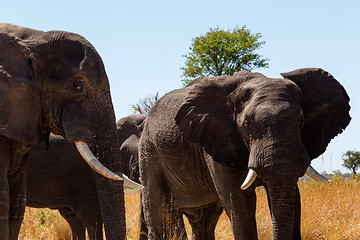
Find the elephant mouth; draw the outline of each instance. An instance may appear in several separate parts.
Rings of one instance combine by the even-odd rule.
[[[130,188],[142,190],[141,189],[145,188],[142,185],[132,181],[126,175],[122,174],[122,177],[111,171],[103,165],[100,162],[94,155],[87,144],[83,142],[79,141],[75,142],[76,147],[80,154],[89,166],[97,172],[107,178],[118,181],[124,181],[124,185]]]
[[[306,174],[310,177],[316,181],[327,183],[332,181],[328,179],[324,176],[319,173],[310,165],[309,166],[306,171]],[[250,187],[257,177],[257,173],[252,169],[249,169],[248,173],[241,187],[242,190],[245,190]]]

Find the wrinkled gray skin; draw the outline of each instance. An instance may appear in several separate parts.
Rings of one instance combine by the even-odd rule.
[[[172,222],[176,219],[176,212],[181,208],[188,218],[193,230],[193,239],[214,239],[214,230],[223,206],[231,222],[235,239],[257,239],[257,231],[255,217],[256,200],[255,185],[266,184],[273,225],[273,239],[300,239],[300,197],[297,185],[298,178],[304,174],[311,160],[323,153],[331,139],[343,131],[350,121],[349,110],[349,98],[341,85],[328,73],[321,69],[308,68],[296,70],[282,75],[285,79],[270,79],[261,74],[242,71],[232,76],[204,77],[196,79],[187,87],[168,93],[157,102],[148,114],[141,139],[140,150],[140,177],[144,186],[142,203],[144,210],[146,223],[149,228],[151,239],[168,239],[173,232]],[[255,170],[258,176],[257,181],[244,191],[240,189],[249,169]]]
[[[115,119],[108,80],[101,58],[92,45],[82,36],[72,33],[60,31],[54,31],[44,32],[9,24],[0,23],[0,153],[0,240],[17,240],[25,209],[26,161],[26,155],[34,145],[44,141],[49,132],[63,136],[69,142],[81,141],[87,143],[96,157],[109,169],[121,175],[121,169],[120,162],[114,160],[119,154],[119,145],[117,138]],[[107,239],[125,239],[126,232],[123,187],[123,181],[111,181],[97,173],[93,175],[99,194],[104,223],[107,230]]]
[[[85,163],[73,144],[69,143],[61,137],[56,135],[50,135],[49,144],[49,150],[46,151],[44,144],[36,145],[30,152],[28,157],[27,176],[27,200],[26,205],[32,207],[57,209],[70,225],[72,233],[72,239],[81,240],[85,240],[85,230],[87,230],[89,235],[90,240],[97,240],[104,239],[102,235],[102,223],[101,210],[99,204],[98,193],[91,168]],[[128,176],[133,180],[139,183],[138,156],[138,146],[142,129],[142,124],[146,115],[130,115],[117,121],[118,138],[121,146],[121,156],[117,158],[120,161],[123,168],[123,173]]]

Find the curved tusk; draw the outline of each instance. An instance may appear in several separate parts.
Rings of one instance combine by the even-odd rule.
[[[124,174],[122,174],[122,176],[124,180],[124,186],[131,188],[133,188],[135,190],[141,190],[145,187],[144,186],[135,182],[130,179]]]
[[[332,181],[330,180],[319,173],[310,165],[309,166],[306,171],[306,174],[313,179],[319,182],[322,182],[327,183]]]
[[[100,163],[93,154],[89,147],[86,143],[78,141],[79,142],[75,142],[76,147],[83,158],[91,168],[92,168],[97,172],[106,177],[110,179],[117,180],[122,180],[124,179],[111,171]]]
[[[249,169],[249,171],[244,182],[241,187],[242,190],[246,190],[247,188],[251,186],[251,185],[255,180],[257,176],[257,174],[253,169]]]

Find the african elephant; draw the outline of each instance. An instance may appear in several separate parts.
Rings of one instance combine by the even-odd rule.
[[[103,219],[108,239],[124,239],[126,234],[124,207],[123,179],[116,174],[121,174],[121,167],[119,161],[114,161],[118,155],[119,145],[116,136],[115,116],[111,99],[109,84],[102,60],[92,45],[84,38],[77,34],[61,31],[54,31],[44,32],[5,23],[0,23],[0,147],[0,240],[12,240],[17,238],[25,210],[26,160],[26,155],[34,145],[47,140],[50,132],[63,136],[68,142],[74,142],[78,149],[89,164],[98,172],[116,181],[110,180],[98,174],[94,174],[95,183],[99,192],[101,210],[104,215]]]
[[[49,150],[46,150],[43,144],[37,145],[29,152],[27,168],[27,196],[26,205],[32,207],[57,209],[70,225],[72,233],[72,239],[85,240],[85,230],[87,230],[90,240],[98,240],[103,239],[102,232],[102,224],[103,224],[99,202],[98,193],[91,169],[83,160],[73,144],[68,143],[65,139],[57,135],[50,135],[49,142]],[[142,129],[142,124],[146,115],[131,115],[120,119],[116,122],[118,138],[120,145],[120,156],[116,159],[121,162],[123,173],[136,182],[140,183],[139,179],[138,160],[138,146]]]
[[[296,181],[309,169],[308,173],[312,175],[310,161],[323,153],[331,139],[344,130],[350,121],[349,110],[349,97],[341,85],[325,70],[314,68],[305,68],[282,74],[285,79],[276,79],[268,78],[261,74],[241,71],[232,76],[200,77],[184,88],[172,91],[160,99],[149,112],[140,141],[139,158],[140,177],[144,186],[142,202],[145,214],[145,220],[150,232],[150,239],[165,239],[171,234],[174,215],[180,208],[187,215],[193,230],[193,239],[214,239],[214,230],[223,206],[231,222],[235,239],[257,239],[257,231],[255,217],[256,200],[255,185],[266,184],[273,225],[273,239],[300,239],[300,196]]]

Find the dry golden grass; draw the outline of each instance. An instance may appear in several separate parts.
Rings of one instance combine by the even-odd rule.
[[[300,189],[302,205],[302,235],[304,239],[325,239],[329,240],[346,239],[360,239],[360,182],[357,180],[341,180],[333,179],[332,184],[306,183],[300,183]]]
[[[20,231],[19,240],[71,240],[71,235],[70,228],[66,221],[62,218],[58,212],[54,210],[46,209],[27,208],[25,214],[24,220]]]
[[[140,195],[138,194],[131,194],[127,195],[126,193],[125,198],[126,217],[127,231],[127,239],[130,240],[134,240],[138,239],[139,227],[139,213]]]
[[[302,238],[307,240],[324,239],[328,240],[349,239],[360,239],[360,182],[357,180],[349,180],[333,179],[333,182],[329,184],[321,184],[310,181],[299,182],[302,206]],[[35,240],[44,239],[54,240],[57,239],[70,239],[70,229],[57,212],[45,209],[37,209],[27,208],[25,219],[21,231],[19,239]],[[257,188],[257,210],[256,214],[259,239],[272,239],[272,226],[265,192],[263,188]],[[127,235],[129,240],[133,240],[137,239],[138,232],[139,204],[139,195],[135,194],[130,194],[125,197],[126,204],[127,226]],[[216,229],[216,239],[227,240],[234,239],[232,235],[231,225],[226,215],[222,213]],[[185,220],[187,231],[191,231],[187,221]]]

